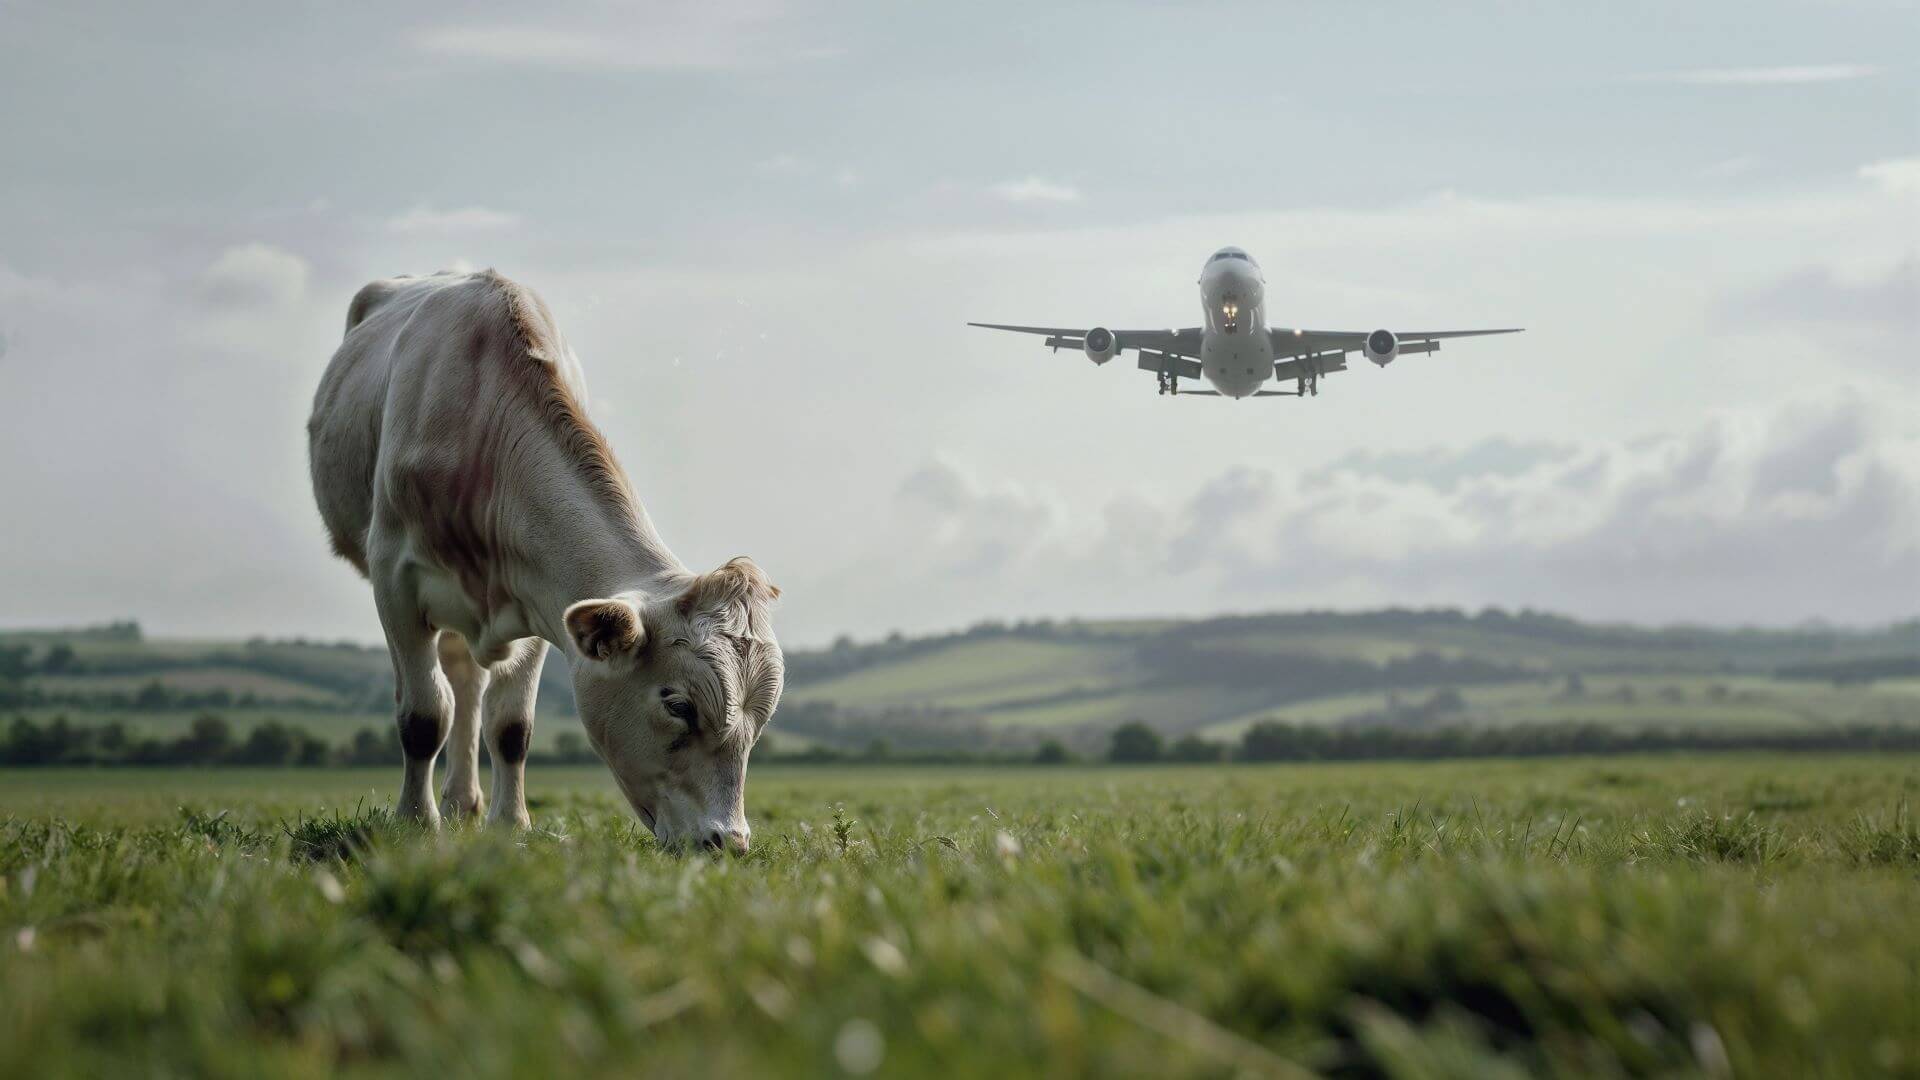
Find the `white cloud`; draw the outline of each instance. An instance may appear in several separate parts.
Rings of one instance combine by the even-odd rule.
[[[1835,328],[1883,333],[1882,341],[1911,341],[1920,330],[1920,258],[1910,256],[1879,274],[1846,278],[1825,267],[1809,267],[1790,273],[1765,286],[1736,295],[1725,307],[1729,318],[1775,324],[1805,324],[1817,333],[1830,335]],[[1904,351],[1873,357],[1903,366],[1911,364],[1911,358]]]
[[[790,153],[779,153],[754,163],[758,171],[775,175],[798,175],[810,170],[810,165],[805,159]]]
[[[1708,68],[1649,74],[1635,77],[1637,81],[1693,85],[1792,85],[1856,80],[1874,77],[1880,71],[1876,66],[1857,64],[1817,64],[1735,68]]]
[[[1410,460],[1355,456],[1313,472],[1236,465],[1199,479],[1190,497],[1157,501],[1128,495],[1093,513],[1068,513],[1065,500],[1043,491],[981,479],[947,460],[931,461],[910,473],[881,532],[885,547],[860,557],[870,597],[909,594],[957,623],[985,615],[1092,614],[1402,603],[1504,604],[1655,621],[1713,618],[1783,624],[1838,610],[1866,620],[1912,617],[1920,598],[1920,433],[1910,418],[1852,393],[1774,408],[1714,414],[1693,428],[1644,439],[1442,452],[1444,479],[1406,473]],[[991,611],[980,603],[983,580],[991,582]]]
[[[1886,191],[1897,193],[1920,192],[1920,157],[1907,157],[1872,163],[1861,167],[1858,171],[1860,178],[1870,181]]]
[[[300,256],[271,245],[257,242],[226,248],[202,273],[199,281],[200,293],[207,301],[223,307],[277,307],[296,302],[305,294],[309,273],[308,264]]]
[[[844,190],[851,189],[860,185],[864,179],[859,171],[848,165],[834,166],[791,153],[779,153],[755,162],[754,167],[758,172],[771,176],[790,178],[816,178]]]
[[[420,205],[387,221],[388,230],[398,233],[436,233],[501,230],[517,226],[522,219],[517,214],[476,206],[440,210],[428,205]]]
[[[835,50],[808,43],[785,22],[786,5],[772,0],[752,0],[723,4],[677,0],[649,4],[629,14],[614,6],[597,19],[573,20],[573,24],[496,22],[430,27],[413,35],[414,48],[431,55],[501,65],[571,69],[687,71],[733,69],[783,61],[814,59],[834,55]]]
[[[1725,180],[1748,175],[1760,165],[1760,159],[1750,155],[1743,155],[1720,160],[1702,169],[1699,174],[1707,179]]]
[[[997,198],[1014,203],[1069,203],[1081,201],[1082,193],[1077,187],[1052,181],[1038,176],[1029,176],[1022,179],[1005,181],[991,186],[990,191]]]

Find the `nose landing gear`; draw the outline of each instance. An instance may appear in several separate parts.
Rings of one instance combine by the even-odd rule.
[[[1170,372],[1157,372],[1158,388],[1158,393],[1162,395],[1178,395],[1177,376]]]

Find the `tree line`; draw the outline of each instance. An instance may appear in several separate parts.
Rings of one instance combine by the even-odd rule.
[[[1251,725],[1234,744],[1189,734],[1170,744],[1154,729],[1137,722],[1122,725],[1112,733],[1105,759],[1118,763],[1241,761],[1246,762],[1287,762],[1614,755],[1643,753],[1745,751],[1806,752],[1814,751],[1905,752],[1920,750],[1920,728],[1870,725],[1789,731],[1627,730],[1591,724],[1484,727],[1405,728],[1389,726],[1325,727],[1266,722]]]
[[[1920,727],[1868,726],[1777,732],[1623,730],[1594,725],[1426,728],[1297,726],[1273,722],[1254,724],[1232,743],[1189,733],[1171,741],[1145,723],[1131,722],[1112,730],[1104,753],[1093,759],[1122,764],[1419,760],[1735,751],[1818,752],[1920,752]],[[184,733],[170,737],[137,735],[118,722],[94,726],[74,725],[62,716],[40,724],[24,716],[14,717],[0,742],[0,766],[229,766],[314,767],[394,764],[402,757],[395,729],[364,727],[337,744],[303,729],[273,721],[262,722],[240,736],[226,718],[209,713],[195,718]],[[756,754],[761,763],[934,765],[938,764],[1061,765],[1084,761],[1059,740],[1044,740],[1037,749],[926,747],[897,748],[878,737],[857,750],[817,745],[798,752]],[[566,731],[528,759],[535,764],[590,764],[599,760],[580,732]]]

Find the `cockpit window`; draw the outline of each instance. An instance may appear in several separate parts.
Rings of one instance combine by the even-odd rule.
[[[1218,261],[1225,259],[1239,259],[1245,261],[1250,261],[1248,257],[1244,252],[1234,251],[1220,251],[1211,256],[1208,262]]]

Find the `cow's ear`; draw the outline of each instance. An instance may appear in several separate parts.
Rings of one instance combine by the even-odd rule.
[[[577,651],[584,658],[603,661],[638,651],[645,642],[646,632],[639,610],[634,604],[619,598],[581,600],[567,608],[563,617],[567,631]]]

